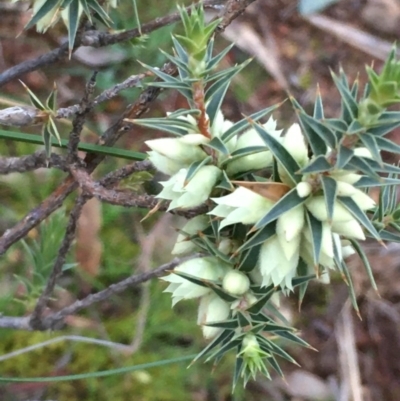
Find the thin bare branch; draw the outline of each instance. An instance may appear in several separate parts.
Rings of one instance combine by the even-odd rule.
[[[48,329],[55,329],[66,316],[71,315],[95,303],[100,302],[111,297],[113,295],[120,293],[133,286],[146,282],[155,277],[161,276],[165,271],[174,269],[177,266],[185,261],[200,256],[198,255],[193,255],[189,257],[179,259],[177,258],[172,261],[161,266],[154,270],[136,275],[130,276],[130,277],[115,284],[110,285],[109,287],[95,294],[91,294],[82,300],[75,301],[73,304],[50,316],[43,321],[43,326]]]
[[[86,202],[87,198],[81,195],[77,200],[73,209],[70,214],[69,220],[63,240],[59,249],[59,251],[45,288],[38,300],[30,318],[30,324],[32,328],[40,328],[41,324],[41,318],[48,301],[51,296],[57,281],[62,272],[63,265],[65,264],[66,257],[69,251],[76,232],[77,222],[83,206]]]
[[[20,157],[0,157],[0,174],[4,175],[9,174],[15,172],[21,173],[34,170],[41,168],[56,168],[60,169],[64,171],[69,171],[66,163],[65,158],[57,154],[52,153],[48,159],[45,152],[46,151],[38,151],[32,154]]]
[[[78,147],[80,140],[80,135],[82,131],[86,118],[87,114],[92,110],[93,104],[90,99],[94,91],[96,80],[97,72],[94,72],[91,78],[87,84],[85,90],[85,92],[80,102],[78,111],[75,115],[72,125],[73,125],[72,131],[70,132],[68,144],[68,162],[73,163],[82,164],[82,160],[78,156]]]
[[[136,75],[132,75],[122,82],[104,91],[93,100],[93,108],[102,102],[110,100],[118,95],[122,91],[126,89],[132,88],[139,85],[142,80],[148,75],[146,74],[140,74]],[[55,118],[68,118],[75,114],[79,111],[79,104],[75,104],[66,108],[60,108],[56,113]]]
[[[36,70],[42,67],[47,66],[68,58],[68,42],[60,47],[35,59],[23,62],[16,66],[12,67],[0,74],[0,87],[14,79]],[[75,51],[80,45],[96,47],[100,47],[133,39],[142,35],[137,28],[118,34],[111,34],[95,31],[86,31],[81,37],[77,36],[74,47]],[[160,28],[168,25],[179,20],[178,12],[164,17],[157,18],[150,22],[145,24],[141,28],[142,34],[148,34]],[[215,4],[220,4],[221,0],[208,0],[201,2],[205,8],[214,8]],[[187,10],[190,11],[190,6]]]
[[[96,197],[98,199],[104,202],[125,207],[136,207],[150,209],[155,209],[161,211],[166,211],[168,208],[168,203],[162,204],[154,196],[146,194],[141,195],[128,190],[120,190],[108,189],[102,186],[100,182],[94,181],[86,171],[79,169],[71,169],[72,174],[79,184],[85,194]],[[201,205],[199,207],[187,210],[178,210],[170,211],[175,214],[189,218],[193,217],[199,214],[203,214],[208,211],[207,205]]]
[[[72,177],[68,177],[51,195],[36,208],[31,211],[19,222],[13,227],[5,231],[0,240],[0,256],[14,243],[25,236],[31,229],[37,225],[55,210],[60,207],[67,196],[77,188],[77,184]],[[126,110],[120,118],[108,129],[104,132],[98,143],[108,146],[113,146],[118,139],[126,132],[133,128],[131,124],[124,122],[124,118],[137,118],[144,114],[153,100],[157,98],[160,92],[160,88],[150,87],[142,92],[138,100],[132,105],[128,106]],[[247,5],[255,0],[229,0],[222,14],[223,20],[219,26],[219,31],[223,31],[232,20],[243,12]],[[105,157],[101,155],[87,154],[85,161],[88,166],[88,172],[92,172]],[[171,75],[176,74],[176,68],[167,63],[162,70]],[[1,73],[0,76],[0,87],[3,82]],[[7,70],[4,74],[8,74]],[[226,13],[226,18],[223,14]],[[67,52],[67,45],[65,49]]]
[[[109,187],[128,177],[134,173],[137,172],[153,170],[155,168],[149,160],[143,160],[145,161],[135,162],[127,165],[108,174],[102,178],[99,182],[103,187]]]

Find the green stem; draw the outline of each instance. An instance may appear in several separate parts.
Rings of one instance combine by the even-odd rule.
[[[64,376],[28,378],[14,378],[0,377],[0,382],[51,382],[66,381],[100,377],[108,376],[118,374],[122,374],[135,371],[142,370],[146,370],[150,368],[162,366],[186,361],[194,358],[197,355],[189,355],[181,357],[153,362],[145,364],[136,365],[114,369],[107,370],[82,374],[68,375]]]
[[[101,154],[132,160],[143,160],[147,158],[147,154],[139,152],[135,152],[123,149],[103,146],[99,145],[85,143],[79,142],[78,149],[85,152]],[[44,145],[42,136],[39,135],[29,134],[0,130],[0,139],[7,139],[19,142],[23,142],[30,143],[38,145]],[[67,147],[68,141],[64,139],[61,139],[60,143],[54,138],[51,139],[52,146],[61,148],[66,149]]]

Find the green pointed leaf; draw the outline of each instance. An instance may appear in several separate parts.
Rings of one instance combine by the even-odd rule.
[[[350,298],[352,302],[353,307],[357,312],[359,315],[359,309],[356,295],[352,278],[348,268],[346,264],[342,261],[342,270],[347,280],[347,283],[349,288],[349,292]]]
[[[144,153],[139,152],[135,152],[128,150],[124,149],[92,144],[79,142],[78,149],[89,153],[93,153],[122,158],[130,160],[145,160],[148,156]],[[5,139],[10,139],[10,140],[39,145],[43,145],[43,137],[39,135],[16,132],[0,130],[0,138]],[[68,141],[62,138],[59,144],[56,138],[51,138],[51,145],[56,147],[60,147],[64,149],[68,148]]]
[[[184,71],[186,74],[185,73],[185,78],[187,77],[189,72],[188,65],[187,63],[183,62],[180,58],[176,57],[173,56],[166,52],[161,49],[159,51],[169,60],[174,64],[180,69]]]
[[[212,125],[220,109],[223,100],[231,81],[227,81],[217,89],[219,90],[215,92],[214,91],[213,95],[206,108],[206,112],[210,120],[210,125]]]
[[[80,10],[79,0],[73,0],[69,6],[68,11],[68,32],[69,48],[70,54],[74,46],[76,36],[79,23],[79,8]]]
[[[349,125],[347,130],[347,134],[350,135],[358,134],[362,134],[366,132],[366,128],[362,125],[356,120],[353,120]]]
[[[275,220],[284,213],[304,203],[307,198],[302,198],[298,196],[296,188],[293,188],[278,201],[274,205],[266,215],[262,218],[255,224],[254,229],[259,229],[264,227]]]
[[[332,170],[333,166],[329,163],[324,155],[319,155],[314,159],[307,165],[302,169],[301,168],[301,172],[302,174],[315,173],[319,173],[328,171]]]
[[[266,323],[263,327],[263,331],[266,332],[279,332],[283,331],[288,332],[293,332],[295,329],[292,327],[283,326],[275,323]]]
[[[201,168],[202,167],[207,164],[212,160],[211,156],[209,156],[204,159],[200,161],[194,162],[191,164],[187,171],[187,173],[184,182],[187,183],[192,179]]]
[[[315,274],[311,274],[306,276],[298,277],[292,279],[292,287],[294,288],[312,280],[316,278]]]
[[[239,379],[242,375],[242,374],[244,367],[244,361],[242,357],[238,357],[238,355],[235,360],[235,365],[233,379],[232,392],[232,394],[234,390],[239,380]]]
[[[364,266],[372,286],[374,290],[378,291],[378,290],[374,277],[371,266],[367,257],[363,249],[357,241],[353,239],[349,239],[353,247],[359,256]]]
[[[251,126],[251,122],[256,122],[260,119],[273,111],[279,107],[282,103],[277,104],[257,112],[250,115],[237,122],[221,135],[221,139],[226,143],[232,138],[239,133]]]
[[[197,285],[208,288],[210,283],[208,280],[199,278],[195,276],[179,271],[175,269],[172,273],[186,279],[187,280]]]
[[[337,143],[337,139],[335,135],[326,124],[317,120],[311,117],[304,112],[299,112],[299,118],[306,130],[312,130],[320,137],[323,142],[327,144],[332,148],[336,148]]]
[[[43,4],[38,10],[32,17],[29,22],[24,26],[26,30],[31,28],[32,27],[51,11],[55,8],[57,8],[61,2],[61,0],[48,0],[43,3]]]
[[[366,160],[365,158],[357,157],[358,156],[353,156],[353,157],[346,167],[349,167],[360,171],[366,175],[377,180],[381,179],[380,178],[380,177],[376,172],[369,164]]]
[[[261,244],[276,234],[275,222],[274,224],[269,224],[264,227],[253,235],[237,250],[237,252],[241,252],[245,250]]]
[[[358,103],[352,94],[347,84],[347,80],[345,74],[341,70],[340,74],[340,78],[332,72],[332,77],[337,88],[341,96],[342,106],[342,119],[349,123],[358,117]]]
[[[318,90],[315,103],[314,106],[314,111],[313,116],[315,120],[319,120],[324,119],[324,111],[322,99],[320,91]]]
[[[340,119],[336,119],[332,118],[330,119],[326,119],[322,121],[324,124],[328,126],[331,130],[340,132],[342,134],[346,133],[348,130],[348,124],[344,121]]]
[[[209,253],[213,255],[217,258],[229,264],[233,262],[229,255],[227,255],[221,252],[217,247],[208,237],[204,236],[201,237]]]
[[[237,311],[236,317],[239,325],[241,328],[245,328],[252,325],[252,321],[242,312],[241,311]]]
[[[400,154],[400,145],[399,145],[392,141],[388,139],[380,137],[373,137],[379,149],[385,151],[392,153]]]
[[[230,350],[240,345],[242,341],[242,339],[232,339],[232,340],[228,342],[224,345],[218,350],[216,351],[206,359],[206,363],[207,362],[215,358],[222,356]]]
[[[90,23],[94,23],[92,21],[92,16],[89,8],[87,2],[87,0],[80,0],[80,2],[82,6],[84,12],[88,19]],[[65,6],[64,7],[65,9]]]
[[[205,96],[206,102],[213,98],[217,93],[220,93],[220,88],[225,88],[227,83],[229,84],[235,75],[236,75],[252,60],[248,60],[243,63],[239,65],[229,68],[231,69],[221,71],[211,76],[210,79],[217,79],[206,91]]]
[[[228,155],[229,154],[229,150],[226,147],[223,141],[218,137],[214,137],[210,142],[205,145],[206,146],[216,150],[222,154],[224,155]]]
[[[110,26],[110,22],[112,22],[111,18],[109,16],[100,5],[96,0],[87,0],[87,2],[88,6],[94,10],[96,14],[96,18],[97,18],[103,23],[107,26]]]
[[[306,120],[301,118],[305,113],[299,104],[292,97],[291,99],[292,103],[295,109],[303,132],[312,150],[314,155],[317,156],[321,154],[325,155],[327,151],[327,146],[325,142],[321,138],[308,124]]]
[[[293,182],[293,184],[300,182],[301,176],[296,173],[301,169],[297,162],[279,141],[267,132],[264,127],[263,127],[258,124],[254,124],[253,126],[264,142],[268,147],[277,160],[283,167],[285,171]]]
[[[214,57],[210,59],[207,63],[206,67],[206,71],[209,72],[215,68],[219,63],[228,53],[235,45],[233,42],[232,44],[228,46]]]
[[[352,158],[354,154],[353,150],[350,149],[346,147],[341,144],[339,147],[339,151],[338,152],[336,166],[334,166],[338,169],[343,169],[349,163]]]
[[[225,170],[222,170],[222,180],[217,184],[215,188],[226,189],[224,190],[233,191],[234,189],[234,187],[226,173]]]
[[[379,219],[382,222],[385,214],[390,214],[390,209],[389,211],[391,201],[390,197],[391,191],[389,186],[385,186],[387,187],[382,188],[379,194],[379,209],[378,207]]]
[[[299,261],[299,264],[297,268],[297,272],[298,276],[306,276],[308,272],[308,268],[307,263],[305,263],[301,258]],[[303,301],[308,285],[309,282],[307,281],[299,286],[299,305],[301,305]]]
[[[386,122],[387,123],[378,121],[377,126],[368,129],[368,133],[375,136],[376,137],[381,137],[391,132],[395,129],[400,126],[400,119],[397,120]]]
[[[311,232],[312,239],[313,255],[314,265],[317,266],[319,265],[319,260],[321,251],[322,243],[322,222],[313,217],[312,213],[307,212],[306,215],[307,223]]]
[[[300,338],[294,334],[288,331],[282,331],[278,333],[280,334],[279,335],[287,340],[291,341],[301,346],[305,347],[310,348],[310,345],[305,341]]]
[[[359,207],[354,200],[350,197],[336,197],[339,201],[353,216],[357,220],[373,235],[375,239],[380,240],[379,234],[368,218],[368,217]]]
[[[56,85],[54,83],[54,88],[49,95],[49,96],[46,101],[46,108],[55,112],[57,107],[56,103],[57,89]]]
[[[359,136],[359,137],[364,145],[371,153],[375,161],[379,163],[380,164],[382,164],[382,158],[380,153],[380,149],[374,136],[367,133],[365,133]]]
[[[258,153],[269,150],[266,146],[250,146],[248,147],[239,149],[231,153],[231,155],[226,159],[222,162],[220,164],[221,168],[222,167],[228,164],[233,161],[242,157]]]
[[[278,363],[273,355],[271,355],[271,357],[266,358],[267,363],[283,378],[284,376],[283,372],[280,367]]]
[[[231,320],[217,322],[213,322],[204,324],[204,326],[224,329],[233,330],[239,327],[239,323],[238,323],[237,319],[229,319]]]
[[[400,185],[400,181],[399,179],[387,178],[380,177],[380,179],[378,180],[365,176],[362,176],[357,182],[353,184],[354,187],[359,188],[364,188],[381,186],[394,185]]]
[[[60,145],[61,145],[61,140],[60,135],[54,121],[52,117],[49,117],[49,119],[47,125],[50,132],[52,136],[54,136],[57,140]]]
[[[44,124],[42,128],[42,133],[45,150],[47,158],[50,158],[51,154],[51,133],[47,124]]]
[[[267,292],[255,303],[248,308],[247,309],[246,311],[252,314],[256,314],[260,313],[263,308],[264,308],[265,304],[269,301],[273,294],[274,294],[275,290],[273,287],[272,289]]]
[[[379,234],[382,240],[387,241],[393,242],[400,243],[400,235],[397,234],[389,231],[387,230],[383,230],[379,232]]]
[[[172,133],[179,136],[182,136],[188,133],[188,131],[196,131],[197,127],[194,126],[189,122],[183,119],[165,117],[167,118],[160,118],[138,119],[132,120],[135,124],[146,127],[164,131]]]
[[[241,257],[240,262],[238,268],[238,270],[245,272],[249,272],[253,270],[257,265],[258,262],[260,249],[261,245],[257,245],[252,247],[241,253]]]
[[[43,104],[33,92],[29,89],[27,85],[25,85],[21,80],[20,82],[24,87],[28,94],[31,102],[34,107],[40,110],[44,110],[46,109],[44,105]]]
[[[166,73],[157,68],[155,68],[151,66],[144,63],[139,62],[143,67],[150,71],[155,75],[161,79],[166,83],[170,84],[171,85],[167,87],[179,89],[183,88],[187,89],[191,89],[190,82],[191,81],[186,80],[185,82]],[[155,84],[158,82],[155,82],[151,84]]]
[[[228,341],[228,343],[233,336],[234,336],[234,332],[230,330],[225,330],[221,333],[214,339],[196,356],[191,363],[191,365],[199,359],[210,352],[211,350],[215,348],[219,345],[224,341]]]
[[[209,281],[207,283],[207,287],[211,289],[218,297],[225,301],[229,303],[231,303],[237,300],[239,298],[237,297],[232,295],[222,289],[221,286],[218,285]]]
[[[367,158],[358,158],[361,159],[367,164],[376,172],[391,173],[399,174],[400,172],[400,167],[391,164],[385,163],[382,164],[382,165],[375,161],[371,159]],[[353,164],[353,159],[352,162]]]
[[[272,352],[276,354],[294,364],[298,365],[294,358],[293,358],[280,347],[272,341],[262,336],[257,336],[258,341],[259,339],[260,347],[262,343],[265,347],[265,350],[263,347],[263,350],[270,353]]]
[[[337,192],[337,182],[333,179],[330,177],[322,175],[321,178],[324,196],[327,210],[328,218],[330,220],[332,220],[334,211],[334,204],[336,200]]]

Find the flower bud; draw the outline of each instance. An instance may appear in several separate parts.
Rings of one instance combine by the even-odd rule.
[[[190,241],[190,236],[194,235],[203,230],[208,226],[209,222],[209,218],[205,215],[199,215],[188,221],[182,228],[182,231],[188,234],[179,233],[176,243],[171,253],[174,255],[180,255],[187,254],[194,251],[198,249],[197,245]]]
[[[356,189],[356,193],[351,196],[351,197],[356,204],[363,210],[368,210],[374,208],[376,205],[375,201],[368,195],[362,191],[358,189]]]
[[[181,169],[186,166],[184,163],[178,163],[174,160],[164,156],[157,152],[153,151],[148,151],[149,159],[158,171],[171,176],[175,174]]]
[[[296,273],[296,269],[298,264],[299,253],[300,249],[297,246],[297,250],[288,261],[284,252],[276,235],[263,243],[260,250],[259,261],[259,266],[260,272],[263,278],[262,286],[266,286],[273,284],[276,286],[280,285],[284,288],[292,289],[292,280]]]
[[[233,224],[239,223],[246,224],[254,224],[266,214],[270,210],[274,203],[260,195],[244,187],[239,187],[230,194],[219,198],[211,198],[218,206],[212,210],[209,214],[225,217],[221,223],[220,228]]]
[[[325,200],[323,196],[316,196],[307,200],[305,204],[307,208],[311,213],[314,217],[321,221],[328,221],[328,212],[327,212]],[[350,212],[348,212],[346,208],[338,202],[335,202],[334,206],[333,221],[337,222],[348,221],[353,219],[353,218]]]
[[[359,223],[354,219],[345,222],[333,223],[332,226],[332,231],[336,233],[344,236],[349,238],[353,238],[361,240],[365,240],[365,235],[363,230]]]
[[[286,149],[291,155],[299,164],[301,168],[306,165],[308,161],[308,149],[304,139],[304,137],[301,131],[299,124],[295,123],[289,128],[287,132],[283,138],[283,144]]]
[[[209,197],[212,190],[215,185],[221,174],[221,170],[215,166],[209,165],[207,166],[202,166],[199,170],[184,188],[184,193],[177,199],[175,207],[188,208],[197,206],[201,204],[206,201]]]
[[[337,181],[337,195],[340,196],[350,196],[354,195],[357,191],[357,189],[352,185],[348,183],[341,181]]]
[[[159,139],[149,140],[145,142],[152,150],[157,152],[164,156],[174,160],[178,163],[185,163],[190,164],[196,161],[200,161],[207,157],[207,155],[200,147],[191,145],[186,143],[182,142],[181,138],[161,138]]]
[[[204,325],[202,328],[204,338],[211,339],[218,335],[222,330],[221,328],[209,327],[205,326],[209,323],[213,323],[223,321],[227,319],[230,313],[230,307],[228,303],[224,301],[215,294],[211,293],[201,298],[198,312],[198,316],[197,323],[200,325]]]
[[[366,158],[373,159],[373,157],[371,153],[367,148],[363,147],[360,147],[353,150],[355,156]]]
[[[337,171],[335,171],[330,174],[331,177],[338,181],[345,182],[349,184],[354,184],[360,180],[362,176],[359,174],[354,173],[341,170]]]
[[[248,291],[250,287],[250,281],[247,275],[237,270],[230,270],[225,276],[222,283],[222,286],[224,290],[233,295],[242,295]]]
[[[227,255],[234,252],[237,248],[238,247],[237,242],[228,238],[225,238],[221,240],[218,246],[218,250],[224,254]]]
[[[296,189],[297,193],[299,197],[304,198],[310,195],[312,191],[312,187],[310,183],[306,182],[301,182],[297,184]]]
[[[174,271],[185,273],[201,279],[212,281],[220,281],[224,277],[226,272],[230,269],[230,265],[224,263],[213,257],[206,257],[204,258],[195,258],[187,261],[178,266]],[[172,273],[170,275],[161,278],[162,280],[171,283],[164,292],[168,292],[172,293],[173,301],[173,305],[183,299],[190,299],[204,296],[212,291],[208,288],[195,284],[176,274]]]

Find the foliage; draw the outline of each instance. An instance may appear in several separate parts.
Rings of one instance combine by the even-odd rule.
[[[169,283],[167,289],[182,315],[178,319],[163,307],[165,297],[160,292],[160,284],[154,286],[151,297],[151,318],[144,339],[143,353],[131,358],[138,364],[173,355],[163,348],[162,336],[176,339],[182,332],[195,339],[187,348],[197,350],[200,345],[190,321],[194,313],[193,305],[182,306],[180,301],[199,298],[197,320],[207,344],[190,365],[202,358],[215,364],[234,360],[233,390],[240,381],[245,385],[260,374],[270,379],[272,370],[282,377],[281,360],[296,364],[285,344],[310,347],[280,314],[280,299],[296,291],[301,304],[310,280],[328,281],[333,272],[338,272],[348,286],[354,307],[359,313],[351,273],[345,257],[357,253],[361,259],[373,288],[377,289],[370,265],[361,244],[368,237],[380,243],[391,241],[400,242],[400,207],[397,203],[400,167],[383,162],[381,151],[400,153],[400,147],[386,136],[400,124],[400,113],[387,108],[399,102],[400,66],[393,48],[381,73],[367,67],[369,84],[360,89],[358,81],[350,82],[343,71],[331,74],[341,98],[341,113],[337,118],[325,117],[322,95],[317,94],[312,115],[308,114],[295,98],[289,99],[299,120],[284,132],[273,116],[280,103],[256,112],[234,123],[225,119],[221,107],[232,79],[248,65],[247,61],[224,70],[217,68],[232,46],[214,54],[214,32],[222,20],[218,18],[206,24],[203,7],[189,9],[178,8],[183,25],[183,33],[172,37],[173,53],[160,52],[175,68],[170,71],[142,63],[154,80],[146,83],[147,91],[176,90],[186,101],[187,107],[172,111],[165,117],[141,118],[141,114],[127,113],[117,132],[135,125],[167,132],[169,137],[148,140],[148,159],[157,170],[167,176],[157,197],[159,202],[154,207],[153,198],[143,193],[142,182],[148,178],[140,170],[134,177],[133,195],[124,206],[151,208],[150,215],[167,203],[164,209],[185,215],[190,219],[180,230],[172,255],[196,255],[183,261],[162,279]],[[41,124],[47,163],[53,157],[51,144],[69,149],[64,168],[82,189],[68,219],[63,211],[54,214],[41,225],[37,236],[23,243],[25,260],[33,272],[31,276],[25,271],[14,279],[25,287],[21,300],[25,302],[24,313],[41,308],[34,302],[40,294],[48,298],[49,277],[55,281],[62,272],[73,267],[56,246],[64,241],[71,248],[73,235],[63,227],[76,224],[74,212],[79,215],[79,201],[86,197],[95,197],[117,204],[120,197],[125,201],[128,188],[102,187],[102,181],[90,182],[94,156],[83,161],[76,157],[77,149],[142,161],[144,154],[119,150],[107,146],[78,144],[75,129],[84,120],[86,109],[79,108],[69,140],[61,140],[54,122],[56,114],[56,89],[52,91],[44,105],[30,89],[26,88],[35,110],[35,123]],[[132,246],[127,233],[132,236],[124,211],[107,206],[104,211],[106,224],[102,234],[106,239],[103,275],[92,280],[91,286],[100,290],[107,287],[122,274],[129,275],[130,259],[138,253],[138,246]],[[93,15],[108,24],[109,17],[97,1],[48,1],[34,3],[34,14],[27,27],[36,24],[40,32],[54,25],[63,13],[67,13],[70,53],[73,48],[81,13],[91,21]],[[85,346],[72,346],[72,373],[109,369],[112,355],[92,356]],[[125,317],[106,328],[120,345],[128,341]],[[162,389],[172,380],[184,381],[181,367],[157,374]],[[123,397],[111,379],[101,384],[100,389],[109,398]],[[7,133],[15,141],[38,143],[42,139],[27,134]],[[126,386],[132,390],[132,377],[139,382],[146,376],[127,376]],[[197,384],[196,369],[205,369],[195,364],[190,380]],[[143,389],[143,399],[157,399],[158,393],[147,394]],[[375,200],[369,191],[380,188],[379,199]],[[118,361],[124,367],[132,362],[129,356]],[[170,399],[183,397],[179,387]],[[6,332],[2,344],[6,344],[13,335]],[[117,236],[110,226],[124,228]],[[11,366],[5,366],[10,374],[19,375]],[[55,268],[58,258],[62,261],[60,271]],[[83,167],[87,168],[83,179],[79,179]],[[137,303],[136,294],[132,291],[132,303]],[[19,305],[9,308],[19,314]],[[0,300],[2,305],[9,302],[9,298]],[[47,374],[47,367],[37,374]]]

